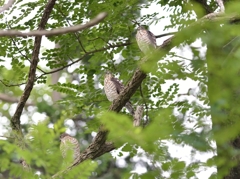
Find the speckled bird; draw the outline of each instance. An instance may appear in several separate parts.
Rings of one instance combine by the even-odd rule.
[[[69,151],[73,153],[73,160],[72,162],[74,163],[80,159],[80,145],[77,139],[73,137],[66,133],[64,133],[60,135],[61,144],[60,145],[60,149],[62,153],[63,158],[65,158],[67,154],[68,151],[69,153]]]
[[[113,101],[117,98],[120,93],[124,88],[124,86],[117,78],[113,78],[115,77],[109,72],[108,71],[105,75],[104,84],[104,90],[108,100],[112,102]],[[128,101],[125,105],[125,106],[128,110],[131,115],[134,115],[134,110],[131,103]]]
[[[156,44],[156,39],[153,33],[148,30],[146,30],[143,26],[139,26],[137,29],[136,40],[139,47],[141,51],[145,54],[149,53],[150,52],[154,49],[156,49],[157,45]]]

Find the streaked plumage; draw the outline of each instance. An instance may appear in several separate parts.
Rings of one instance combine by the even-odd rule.
[[[153,33],[147,30],[142,26],[139,26],[137,29],[136,40],[139,47],[141,51],[145,54],[149,53],[150,52],[156,48],[157,47],[156,43],[156,39]]]
[[[124,85],[116,78],[114,78],[112,74],[108,72],[105,74],[104,85],[104,90],[108,100],[112,102],[113,101],[117,98],[120,93],[124,88]],[[128,110],[131,115],[134,115],[134,110],[131,103],[128,101],[125,105],[125,106]]]
[[[144,110],[143,106],[137,106],[137,107],[135,111],[134,117],[133,126],[138,127],[136,126],[140,126],[143,114]]]
[[[80,147],[79,143],[77,139],[69,135],[69,134],[64,133],[60,135],[61,144],[60,145],[60,149],[62,153],[63,158],[65,158],[69,150],[70,151],[73,153],[73,163],[74,163],[79,160],[80,156]]]

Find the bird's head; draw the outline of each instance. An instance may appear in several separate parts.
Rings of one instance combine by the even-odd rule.
[[[109,78],[113,77],[112,73],[108,71],[105,73],[105,78]]]
[[[141,30],[145,30],[144,26],[142,26],[140,25],[137,29],[137,31]]]
[[[70,135],[66,133],[63,133],[61,134],[59,139],[62,140],[64,137],[69,136],[70,136]]]

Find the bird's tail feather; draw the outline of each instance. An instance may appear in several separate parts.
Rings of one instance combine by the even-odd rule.
[[[131,103],[129,102],[127,102],[125,106],[131,115],[134,115],[134,109]]]

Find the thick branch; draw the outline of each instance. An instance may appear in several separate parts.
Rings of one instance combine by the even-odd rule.
[[[85,151],[81,153],[80,158],[80,160],[75,163],[71,166],[65,170],[59,172],[53,176],[52,177],[52,178],[56,178],[57,177],[63,173],[67,172],[68,171],[73,167],[79,164],[85,160],[90,159],[94,159],[102,155],[111,151],[115,148],[112,142],[106,142],[107,135],[108,131],[103,129],[100,129],[100,130],[96,136],[94,140],[88,147]]]
[[[144,79],[146,78],[146,74],[142,71],[139,69],[137,69],[134,74],[132,78],[128,83],[125,88],[121,92],[117,99],[113,101],[113,102],[109,109],[111,111],[119,112],[123,107],[126,103],[136,91],[141,84]]]
[[[77,165],[83,161],[87,159],[94,159],[106,153],[111,151],[115,148],[112,142],[106,142],[107,135],[108,131],[103,129],[99,131],[94,140],[85,151],[81,154],[80,159],[75,165]],[[103,150],[98,150],[101,149]]]
[[[17,108],[11,120],[11,124],[13,131],[15,131],[17,135],[16,134],[17,139],[19,142],[20,146],[22,146],[21,142],[22,137],[22,133],[20,123],[20,118],[24,107],[29,97],[33,87],[36,75],[36,70],[39,59],[38,58],[40,49],[41,41],[42,37],[40,35],[39,37],[35,37],[34,47],[32,57],[31,63],[28,76],[28,80],[22,95],[19,102],[17,106]],[[38,29],[40,30],[44,29],[49,18],[51,12],[55,4],[55,1],[57,0],[51,0],[47,4],[41,20]]]
[[[70,27],[60,28],[52,30],[47,30],[39,29],[35,31],[26,32],[22,32],[15,30],[0,30],[0,36],[17,36],[21,37],[34,36],[48,36],[64,34],[72,32],[80,31],[91,27],[97,24],[104,19],[107,15],[108,14],[104,12],[99,14],[96,17],[87,23],[82,25],[78,25]]]
[[[117,99],[113,101],[113,102],[109,109],[111,111],[119,112],[122,108],[135,92],[141,84],[144,79],[146,78],[146,74],[138,68],[135,72],[132,78],[125,87],[123,91],[121,91],[121,92]],[[175,40],[179,34],[183,33],[181,32],[177,32],[175,36],[171,37],[165,41],[164,42],[161,46],[158,47],[159,50],[164,51],[166,52],[161,54],[163,55],[162,56],[175,46],[181,43],[187,39],[183,39],[173,43],[173,40]],[[220,17],[224,14],[220,14],[212,13],[214,14],[210,14],[204,17],[197,22],[193,23],[193,25],[200,25],[204,22],[206,21],[213,20],[226,19],[231,20],[231,18],[229,17]],[[101,133],[101,135],[107,135],[107,133]],[[190,26],[189,28],[186,28],[186,30],[189,30]],[[94,144],[94,140],[92,144],[89,145],[93,145]],[[98,131],[101,132],[101,131],[102,130]]]

